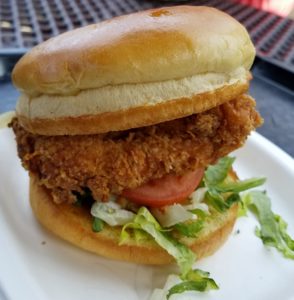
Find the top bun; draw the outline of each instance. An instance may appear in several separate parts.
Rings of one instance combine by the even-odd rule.
[[[54,37],[34,48],[21,59],[16,66],[13,73],[13,81],[16,87],[30,95],[43,94],[73,95],[82,90],[129,83],[142,83],[163,81],[211,72],[218,73],[228,73],[242,66],[248,70],[253,62],[254,54],[254,49],[247,33],[243,26],[230,16],[213,8],[192,6],[178,6],[140,12],[115,18],[111,20],[77,29]]]
[[[50,39],[36,47],[22,57],[13,70],[12,78],[15,85],[23,93],[17,111],[22,118],[25,126],[36,132],[36,124],[32,125],[32,121],[44,120],[50,121],[45,127],[50,127],[51,120],[94,116],[111,112],[121,113],[121,111],[153,105],[162,104],[167,101],[179,99],[191,99],[196,95],[208,92],[231,85],[239,89],[232,94],[228,90],[221,101],[229,100],[246,89],[248,81],[248,71],[254,60],[255,51],[245,28],[230,16],[213,8],[192,6],[178,6],[149,10],[123,16],[71,31]],[[168,113],[153,120],[132,121],[127,125],[116,128],[107,124],[105,128],[95,129],[83,128],[70,134],[85,133],[95,133],[141,126],[168,120],[197,112],[215,105],[202,105],[196,109],[185,110],[176,115]],[[63,125],[56,123],[46,134],[64,134]],[[116,121],[122,122],[113,115]]]

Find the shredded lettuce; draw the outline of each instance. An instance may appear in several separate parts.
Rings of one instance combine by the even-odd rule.
[[[196,215],[197,215],[197,218],[201,218],[199,219],[203,220],[210,214],[207,211],[202,209],[197,208],[189,211],[191,212]]]
[[[201,231],[204,226],[204,221],[202,220],[194,220],[196,221],[192,221],[183,223],[179,223],[174,226],[175,229],[183,235],[189,237],[197,237],[197,234]]]
[[[184,236],[196,238],[198,234],[203,228],[205,223],[205,221],[208,215],[205,211],[198,209],[191,211],[196,215],[197,219],[188,221],[186,222],[176,224],[173,228],[175,229]]]
[[[191,204],[189,206],[191,206],[198,204],[204,200],[206,191],[207,191],[207,188],[205,187],[200,187],[198,188],[188,197],[191,198]],[[187,204],[186,207],[188,207],[188,206]],[[192,208],[193,210],[193,207]]]
[[[195,215],[194,215],[190,212],[183,206],[179,204],[172,204],[174,205],[170,205],[160,208],[161,209],[156,208],[152,209],[152,213],[160,224],[164,227],[170,227],[178,223],[179,223],[196,218],[195,217]]]
[[[101,219],[95,217],[94,216],[92,225],[92,229],[94,232],[98,232],[102,231],[103,227],[104,227],[104,223]]]
[[[280,252],[287,258],[294,259],[294,241],[287,232],[287,224],[282,218],[282,217],[272,212],[271,207],[271,203],[270,199],[265,192],[259,191],[252,191],[247,194],[243,199],[243,206],[246,208],[242,210],[246,215],[246,209],[249,209],[257,218],[259,222],[260,226],[255,232],[258,237],[262,240],[265,245],[270,246],[276,248]]]
[[[204,179],[205,185],[209,187],[214,186],[224,181],[227,176],[227,175],[231,168],[233,163],[236,159],[232,157],[225,157],[220,159],[219,159],[217,164],[209,166],[208,167],[205,172]]]
[[[141,229],[140,225],[137,224],[133,222],[132,222],[125,224],[122,229],[120,235],[119,245],[122,245],[128,242],[129,239],[131,238],[129,232],[128,233],[127,229],[133,229],[134,232]]]
[[[250,195],[251,193],[249,192],[245,192],[247,193],[243,194],[241,199],[238,213],[238,217],[248,216],[247,215],[248,211],[248,207],[251,201],[251,197]]]
[[[266,178],[253,178],[237,182],[233,181],[227,180],[229,172],[235,159],[231,157],[226,157],[219,159],[218,163],[212,166],[209,166],[205,172],[204,177],[204,184],[207,190],[205,196],[206,201],[210,205],[215,209],[220,212],[224,212],[232,206],[235,202],[240,202],[240,198],[238,193],[261,185],[265,182]],[[233,193],[230,195],[225,197],[224,194],[227,193]]]
[[[184,278],[182,278],[184,281],[180,283],[175,285],[169,289],[167,296],[167,300],[168,299],[174,294],[182,293],[188,291],[198,291],[202,292],[215,289],[219,289],[218,285],[217,285],[213,279],[209,278],[210,274],[201,270],[197,269],[193,270],[190,270]]]
[[[214,190],[208,190],[206,194],[206,199],[207,203],[215,209],[220,212],[225,212],[230,206],[226,203],[224,198],[222,194],[219,193]]]
[[[181,279],[177,276],[173,274],[169,275],[163,288],[161,289],[155,289],[152,294],[149,300],[161,300],[170,298],[172,295],[186,292],[187,291],[201,291],[199,292],[207,291],[211,289],[218,289],[217,284],[209,277],[209,273],[197,269],[190,271],[187,275],[187,279],[181,282]]]
[[[223,193],[231,192],[236,193],[242,192],[249,189],[262,185],[266,180],[266,178],[252,178],[246,180],[234,182],[226,183],[221,183],[217,185],[214,187],[218,192]]]
[[[102,220],[106,223],[111,226],[117,226],[124,225],[130,222],[134,219],[135,215],[134,213],[125,209],[122,209],[120,205],[112,201],[108,201],[110,202],[95,202],[92,206],[91,211],[91,215]]]
[[[205,213],[209,213],[209,209],[206,203],[202,202],[205,198],[206,193],[208,189],[205,187],[199,187],[201,188],[197,188],[189,197],[191,200],[190,204],[182,206],[187,210],[190,211],[197,209],[207,212]]]
[[[134,219],[131,223],[125,225],[122,230],[121,237],[121,244],[128,238],[127,228],[141,229],[153,237],[157,244],[167,251],[170,255],[174,257],[180,269],[182,275],[184,276],[190,271],[195,260],[196,256],[189,248],[179,242],[168,235],[168,232],[165,232],[160,225],[152,215],[146,207],[141,207],[138,212]]]
[[[203,214],[208,215],[210,214],[208,205],[205,203],[197,203],[199,204],[195,204],[193,209],[191,211],[189,208],[189,211],[193,213],[195,211],[202,211]]]

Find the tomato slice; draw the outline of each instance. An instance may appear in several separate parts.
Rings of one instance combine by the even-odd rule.
[[[159,207],[176,203],[180,203],[186,200],[186,199],[196,188],[199,184],[202,178],[205,170],[201,168],[196,170],[197,171],[190,172],[182,176],[168,175],[164,177],[159,179],[153,180],[137,188],[133,189],[127,189],[123,191],[122,195],[132,201],[141,205],[144,205],[152,207]]]

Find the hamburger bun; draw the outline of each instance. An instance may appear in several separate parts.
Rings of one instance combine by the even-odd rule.
[[[225,102],[236,98],[247,90],[250,77],[249,71],[254,59],[255,51],[245,28],[230,16],[213,8],[190,6],[178,6],[150,10],[123,16],[68,32],[44,42],[25,55],[15,66],[12,76],[14,84],[22,93],[17,106],[17,115],[22,125],[32,133],[47,135],[59,135],[92,134],[123,130],[150,125],[187,116],[204,111]]]
[[[34,213],[40,223],[51,232],[63,239],[83,249],[108,258],[127,261],[136,263],[157,265],[170,263],[175,260],[151,238],[150,239],[137,242],[131,239],[122,245],[119,245],[121,227],[112,227],[105,225],[102,231],[98,233],[92,231],[92,218],[88,209],[69,204],[58,204],[54,203],[48,190],[38,184],[38,180],[34,175],[30,174],[30,202]],[[180,241],[187,245],[197,254],[197,259],[211,255],[225,242],[232,230],[237,217],[238,205],[234,205],[227,211],[223,213],[216,213],[205,226],[197,238],[184,238]],[[231,172],[231,174],[236,180],[236,175]]]

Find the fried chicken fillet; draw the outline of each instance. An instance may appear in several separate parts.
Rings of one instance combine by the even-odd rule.
[[[87,188],[90,190],[95,200],[107,199],[110,194],[120,194],[125,188],[135,188],[153,179],[160,178],[169,174],[180,175],[215,162],[219,158],[242,146],[250,132],[262,123],[261,117],[255,110],[255,103],[253,99],[245,94],[241,97],[199,114],[151,126],[125,131],[103,134],[79,136],[44,136],[31,134],[21,127],[15,118],[11,125],[15,133],[18,146],[18,152],[24,167],[38,177],[39,183],[49,189],[55,202],[65,201],[71,203],[76,201],[75,191],[81,193]]]

